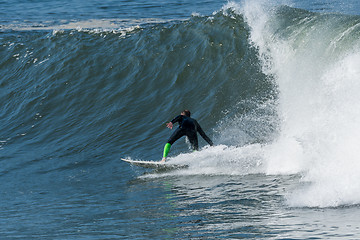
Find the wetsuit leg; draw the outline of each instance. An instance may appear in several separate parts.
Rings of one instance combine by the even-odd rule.
[[[171,144],[170,143],[166,143],[164,147],[163,156],[163,158],[166,158],[170,150],[171,146]]]
[[[186,133],[183,129],[179,128],[177,128],[170,137],[167,142],[167,143],[171,143],[169,144],[173,145],[173,143],[183,136],[187,134]]]
[[[185,131],[182,129],[179,128],[175,130],[168,140],[164,147],[163,155],[163,159],[167,159],[166,158],[170,150],[172,144],[180,138],[185,135]]]
[[[198,140],[197,133],[192,131],[188,131],[186,134],[186,135],[188,138],[191,144],[192,148],[192,149],[197,151],[198,149]]]

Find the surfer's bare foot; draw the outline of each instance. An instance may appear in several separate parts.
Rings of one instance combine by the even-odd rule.
[[[159,162],[164,163],[165,163],[166,159],[167,158],[161,158],[163,159]]]

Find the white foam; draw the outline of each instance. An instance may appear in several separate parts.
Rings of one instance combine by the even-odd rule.
[[[331,26],[331,21],[314,21],[306,26],[302,25],[291,26],[286,31],[293,31],[284,38],[277,32],[285,29],[277,29],[278,25],[276,16],[272,14],[271,8],[266,1],[252,1],[245,2],[241,9],[247,22],[251,28],[251,40],[258,49],[262,59],[265,73],[274,76],[279,87],[279,114],[282,120],[280,135],[274,143],[267,146],[268,149],[264,152],[266,169],[267,174],[287,174],[296,173],[303,174],[303,181],[307,183],[288,195],[288,203],[292,206],[326,207],[360,203],[360,149],[359,145],[360,133],[360,60],[359,41],[355,37],[351,40],[351,32],[355,30],[355,26],[346,29],[346,23],[343,28],[337,24],[335,28]]]
[[[143,177],[158,177],[180,175],[182,176],[187,175],[243,175],[261,173],[263,172],[262,166],[263,152],[262,146],[258,144],[254,144],[242,147],[229,147],[224,145],[220,145],[212,147],[205,147],[199,151],[190,153],[185,153],[168,159],[169,162],[176,164],[185,164],[189,166],[188,168],[169,172],[146,175]]]

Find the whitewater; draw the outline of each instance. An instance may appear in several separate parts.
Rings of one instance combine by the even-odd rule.
[[[2,239],[297,239],[359,239],[360,235],[358,224],[360,209],[360,171],[358,139],[360,132],[359,90],[360,68],[360,7],[357,2],[305,1],[182,1],[137,2],[117,1],[49,1],[35,3],[10,1],[0,4],[0,63],[1,80],[0,175],[1,182],[0,235]],[[189,165],[187,169],[154,172],[119,161],[123,158],[160,161],[164,144],[172,132],[164,124],[187,107],[216,145],[212,148],[200,139],[200,151],[192,152],[185,138],[173,144],[169,157],[169,162]]]
[[[356,17],[342,16],[336,14],[320,15],[311,17],[305,12],[299,16],[297,23],[290,24],[281,19],[263,14],[263,20],[255,19],[256,11],[265,11],[264,6],[259,5],[255,8],[250,4],[245,11],[245,15],[253,30],[251,39],[258,48],[263,60],[266,72],[275,76],[279,90],[279,115],[283,120],[279,137],[270,148],[275,149],[275,155],[268,158],[268,173],[280,173],[303,172],[303,180],[311,185],[296,191],[288,197],[291,206],[330,207],[359,203],[359,187],[358,174],[359,166],[357,141],[358,133],[357,120],[359,115],[356,105],[358,98],[356,92],[360,70],[357,66],[360,62],[359,41],[355,40],[359,33],[359,21]],[[279,149],[286,149],[288,154],[278,154]],[[275,165],[285,165],[287,166],[281,170]],[[291,9],[280,9],[280,12],[287,12]]]

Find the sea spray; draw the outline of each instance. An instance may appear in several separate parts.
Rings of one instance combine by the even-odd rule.
[[[278,101],[278,113],[281,119],[280,136],[271,144],[267,146],[268,150],[265,154],[268,174],[284,174],[299,173],[303,174],[303,181],[310,182],[287,196],[288,203],[293,206],[325,207],[360,203],[360,182],[358,176],[360,169],[358,139],[360,135],[359,93],[360,88],[359,81],[360,73],[358,69],[360,63],[359,52],[359,18],[332,14],[320,14],[303,11],[296,11],[287,7],[277,7],[269,11],[263,11],[270,7],[259,1],[246,1],[243,10],[244,17],[251,29],[251,40],[259,50],[259,55],[263,60],[264,72],[273,76],[277,83],[279,92]]]

